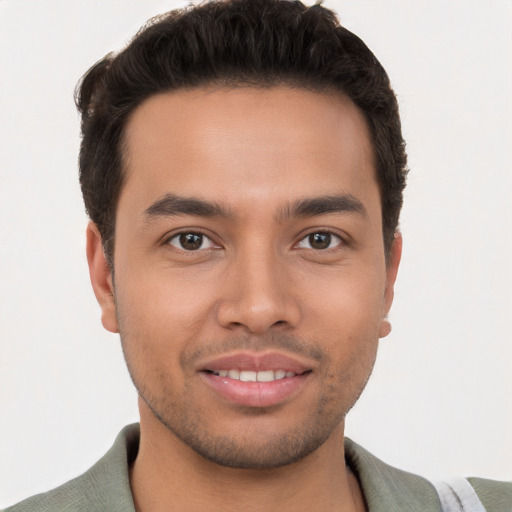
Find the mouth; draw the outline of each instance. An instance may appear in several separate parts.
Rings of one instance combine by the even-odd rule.
[[[297,376],[297,374],[291,371],[281,370],[265,370],[255,371],[231,369],[227,370],[211,371],[212,374],[222,377],[227,377],[231,379],[238,380],[245,382],[272,382],[276,380],[280,380],[286,378],[291,378]]]
[[[250,353],[240,353],[224,356],[204,363],[199,372],[206,384],[221,400],[245,407],[267,407],[280,404],[290,400],[302,390],[314,369],[304,362],[286,355],[277,353],[256,354]]]

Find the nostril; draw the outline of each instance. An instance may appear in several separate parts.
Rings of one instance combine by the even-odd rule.
[[[242,290],[238,289],[231,297],[224,298],[219,302],[216,312],[217,320],[222,327],[230,329],[244,329],[251,333],[260,334],[270,329],[283,330],[297,325],[300,315],[300,309],[297,301],[287,296],[282,298],[276,294],[272,296],[268,293],[264,294],[260,293],[257,286],[248,281]],[[288,290],[282,291],[283,295],[291,295]]]

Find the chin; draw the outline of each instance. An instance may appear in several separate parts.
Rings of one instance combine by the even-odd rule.
[[[252,415],[244,420],[248,428],[241,427],[232,432],[218,433],[219,427],[215,428],[207,421],[198,421],[191,418],[190,411],[183,414],[159,414],[150,406],[154,417],[176,438],[206,460],[223,467],[253,470],[269,470],[287,466],[307,457],[319,448],[332,436],[338,433],[345,414],[329,414],[320,407],[310,418],[294,426],[283,427],[283,432],[278,432],[279,422],[258,422],[258,416],[265,414],[261,411],[252,411]],[[255,424],[249,425],[253,419]],[[339,434],[340,442],[343,434]]]

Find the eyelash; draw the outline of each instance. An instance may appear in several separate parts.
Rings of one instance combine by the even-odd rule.
[[[183,231],[175,234],[165,240],[165,244],[175,248],[186,253],[192,253],[220,247],[207,235],[199,231]],[[320,252],[328,251],[346,243],[342,236],[328,229],[319,229],[306,234],[293,246],[295,247],[308,249]],[[309,244],[311,247],[311,237],[315,235],[327,235],[329,238],[329,246],[325,248],[305,247],[301,246],[301,244],[309,240]],[[183,247],[183,241],[180,237],[191,236],[189,235],[200,237],[200,246],[195,249],[189,250]],[[333,239],[337,240],[335,247],[330,247]],[[209,241],[209,247],[202,247],[206,241]],[[172,243],[175,239],[181,247]]]
[[[192,253],[214,248],[219,247],[212,239],[212,238],[203,233],[199,231],[192,231],[184,231],[177,233],[170,237],[166,239],[165,244],[170,245],[178,250],[189,253]],[[184,248],[182,242],[181,237],[185,237],[190,235],[200,237],[201,237],[201,244],[197,249],[188,250]],[[209,240],[210,247],[204,248],[203,249],[202,245]],[[172,243],[175,239],[182,246],[180,247]]]
[[[312,247],[306,248],[313,250],[321,252],[336,248],[339,246],[344,244],[343,238],[338,234],[332,231],[328,230],[318,230],[307,233],[304,237],[303,236],[300,240],[296,245],[298,246],[305,241],[309,241],[311,246],[311,242],[310,238],[316,235],[327,235],[329,238],[329,246],[325,248],[316,248]],[[330,247],[331,243],[335,240],[332,239],[338,240],[334,247]]]

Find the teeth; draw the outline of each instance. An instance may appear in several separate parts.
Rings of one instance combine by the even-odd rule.
[[[294,372],[281,370],[265,370],[257,372],[256,371],[238,370],[221,370],[212,373],[222,377],[229,377],[229,378],[246,382],[269,382],[285,378],[290,378],[296,375]]]
[[[266,370],[268,371],[259,371],[257,374],[257,381],[260,382],[269,382],[275,380],[275,372],[271,370]]]
[[[227,376],[230,378],[235,379],[239,379],[240,377],[240,372],[237,370],[229,370]]]
[[[240,374],[240,380],[246,382],[256,382],[257,380],[257,373],[253,371],[241,371]]]

